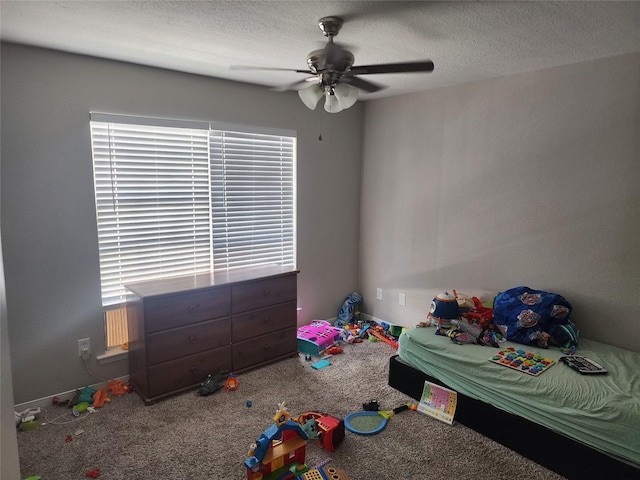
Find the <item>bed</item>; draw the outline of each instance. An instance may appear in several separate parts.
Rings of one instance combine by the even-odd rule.
[[[447,337],[435,335],[433,328],[412,328],[403,332],[398,341],[398,354],[390,359],[389,385],[419,400],[426,379],[459,392],[455,420],[472,428],[568,478],[640,478],[640,354],[583,338],[576,353],[588,357],[606,367],[609,373],[602,375],[581,375],[559,361],[563,354],[558,348],[542,349],[506,342],[498,348],[470,344],[458,345]],[[495,354],[509,346],[529,350],[554,360],[555,364],[538,375],[530,375],[490,361]]]

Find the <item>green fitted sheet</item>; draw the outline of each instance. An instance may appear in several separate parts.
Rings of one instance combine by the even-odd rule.
[[[496,348],[471,344],[461,345],[455,344],[447,337],[435,335],[434,328],[411,328],[400,334],[398,351],[400,358],[413,367],[439,380],[460,393],[523,417],[607,453],[635,464],[640,464],[640,353],[618,348],[581,337],[577,354],[585,356],[606,367],[609,373],[605,375],[582,375],[558,361],[564,354],[557,348],[544,349],[507,342]],[[508,346],[529,351],[554,360],[556,364],[536,377],[489,361],[490,357]]]

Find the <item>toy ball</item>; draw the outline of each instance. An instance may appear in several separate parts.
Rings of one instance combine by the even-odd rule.
[[[253,407],[252,406],[252,401],[248,400],[246,403],[246,406],[249,408]]]
[[[450,320],[459,318],[460,314],[459,307],[456,297],[448,292],[444,292],[436,296],[431,303],[429,310],[428,317],[436,320],[439,326],[443,323],[449,323]]]

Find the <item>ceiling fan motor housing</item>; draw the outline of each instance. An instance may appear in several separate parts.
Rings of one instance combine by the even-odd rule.
[[[341,29],[344,23],[343,19],[338,17],[332,16],[322,17],[318,22],[319,27],[326,37],[327,36],[332,37],[337,35]]]
[[[307,63],[311,72],[316,73],[321,73],[326,71],[343,73],[347,71],[352,67],[354,60],[353,54],[348,50],[337,47],[339,49],[334,52],[330,52],[328,48],[312,51],[307,58]]]

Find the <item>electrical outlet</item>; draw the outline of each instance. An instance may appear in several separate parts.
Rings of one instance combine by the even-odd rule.
[[[399,305],[402,306],[406,306],[406,295],[402,293],[400,293],[399,296]]]
[[[383,298],[383,293],[381,288],[377,288],[377,292],[376,296],[377,300],[382,300]]]
[[[89,337],[84,339],[79,339],[78,342],[78,351],[79,357],[81,357],[84,359],[88,359],[90,355],[91,351],[90,345],[90,341]]]

